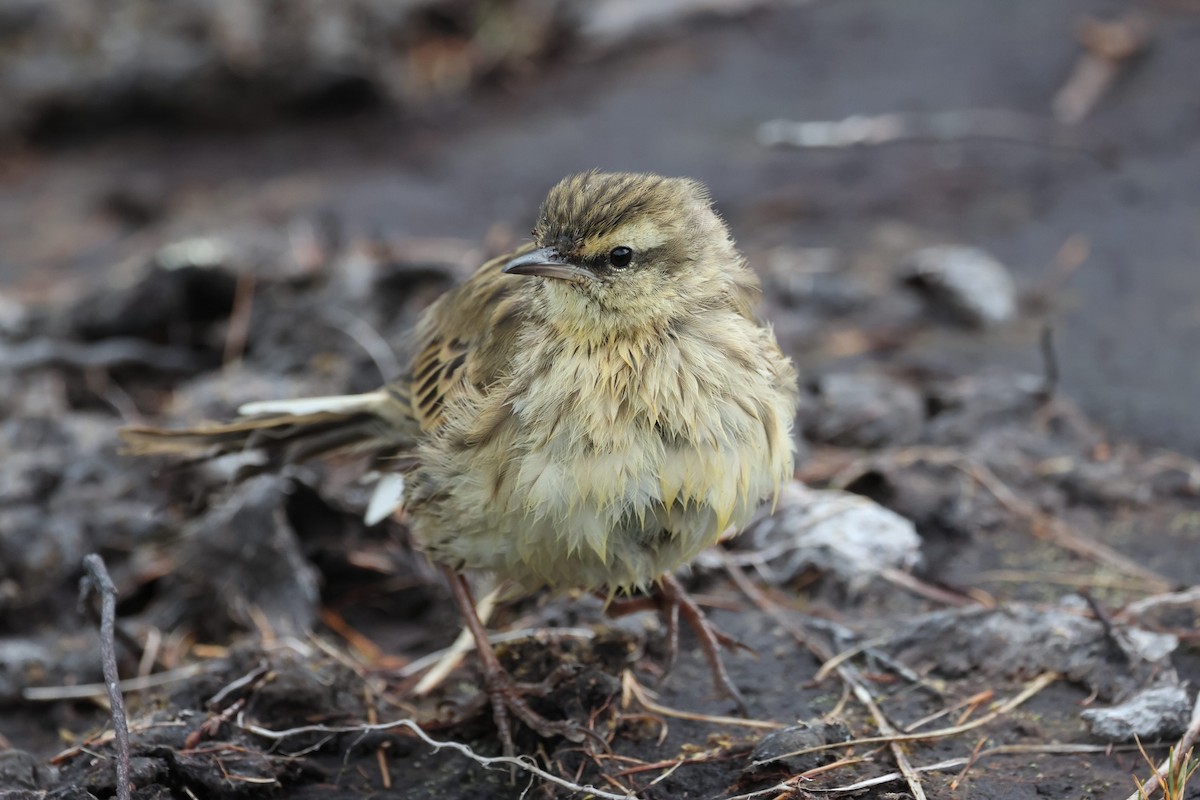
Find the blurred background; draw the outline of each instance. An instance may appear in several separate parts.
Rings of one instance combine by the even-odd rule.
[[[884,527],[845,522],[826,541],[862,545],[838,567],[797,552],[814,501],[792,485],[774,516],[732,546],[784,602],[867,636],[912,633],[913,663],[959,677],[950,694],[969,697],[1017,674],[1088,673],[1050,688],[1029,715],[991,731],[998,741],[1104,743],[1133,737],[1084,731],[1079,708],[1124,698],[1128,666],[1095,599],[1113,609],[1194,582],[1200,571],[1200,467],[1177,454],[1200,455],[1200,2],[1191,0],[187,0],[0,0],[0,788],[77,786],[111,797],[111,764],[93,756],[109,720],[99,673],[95,631],[76,606],[82,557],[102,553],[120,590],[121,674],[168,685],[134,699],[144,795],[224,796],[236,752],[239,797],[277,796],[276,786],[303,785],[327,799],[327,782],[388,788],[384,753],[315,752],[304,775],[267,743],[233,727],[209,700],[255,674],[253,717],[283,729],[310,720],[384,719],[412,711],[411,681],[458,629],[443,585],[394,519],[368,529],[361,518],[370,491],[345,464],[309,466],[235,485],[230,464],[167,464],[120,453],[117,427],[224,419],[243,401],[370,390],[403,369],[405,332],[431,300],[483,261],[525,240],[546,190],[566,174],[595,167],[692,176],[706,183],[765,289],[765,313],[802,372],[799,479],[875,500],[904,535],[884,543]],[[836,692],[807,682],[822,660],[779,638],[776,624],[729,590],[713,607],[718,623],[766,656],[729,662],[762,718],[800,720],[842,708]],[[525,664],[588,664],[593,698],[564,697],[561,716],[588,707],[660,637],[600,619],[581,603],[533,603],[500,610],[494,628],[593,624],[608,644],[527,642]],[[1126,797],[1139,756],[1119,753],[1001,760],[972,776],[979,797]],[[411,796],[480,797],[454,753],[434,757],[397,737],[390,757]],[[749,779],[737,759],[681,770],[646,797],[711,797]],[[666,705],[719,712],[698,657],[685,658],[661,690]],[[613,741],[631,756],[655,760],[713,738],[713,727],[673,718],[665,746],[633,734]],[[1144,623],[1175,636],[1181,680],[1200,677],[1194,610]],[[906,677],[885,700],[897,718],[935,720]],[[975,615],[1012,610],[1018,628],[990,639]],[[428,717],[471,695],[468,678],[429,699]],[[488,728],[468,721],[447,733],[495,753]],[[962,633],[919,627],[928,610],[962,622]],[[720,592],[712,565],[692,573],[704,592]],[[1083,618],[1082,586],[1104,626]],[[983,741],[955,743],[972,764]],[[1062,644],[1064,627],[1096,636]],[[960,796],[946,775],[934,797]]]
[[[1050,324],[1063,388],[1098,419],[1142,440],[1199,454],[1200,246],[1200,7],[1192,0],[1004,0],[837,0],[805,2],[738,0],[347,0],[339,2],[4,0],[0,6],[0,304],[9,366],[28,368],[48,354],[20,347],[45,333],[48,313],[67,341],[95,343],[112,336],[186,346],[201,361],[246,347],[246,331],[196,331],[228,320],[239,275],[256,274],[259,289],[304,278],[346,284],[317,303],[348,326],[378,282],[404,292],[522,239],[547,188],[568,172],[595,167],[689,175],[706,181],[767,288],[777,327],[810,371],[880,354],[947,369],[1007,362],[1042,371],[1038,331]],[[913,334],[905,284],[914,282],[913,252],[939,244],[970,245],[1015,279],[1014,308],[988,323],[989,335],[964,337],[953,327]],[[95,298],[137,284],[163,265],[203,267],[207,274],[157,279],[130,296]],[[408,314],[366,319],[394,347]],[[846,332],[838,320],[870,300],[874,317]],[[992,294],[968,263],[965,291]],[[380,372],[395,366],[374,342]],[[366,368],[357,383],[372,384],[380,375]],[[154,404],[132,389],[137,410]]]

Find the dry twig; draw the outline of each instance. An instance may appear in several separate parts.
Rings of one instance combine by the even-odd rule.
[[[90,609],[90,599],[93,592],[99,593],[101,601],[99,626],[101,660],[113,723],[116,749],[116,792],[119,800],[128,800],[131,796],[130,765],[130,748],[128,723],[119,682],[115,641],[115,627],[117,590],[109,575],[103,560],[98,554],[89,554],[82,560],[86,572],[80,584],[80,604],[82,609]]]
[[[626,670],[622,676],[623,692],[637,700],[645,709],[662,716],[721,725],[736,726],[768,730],[777,730],[788,727],[784,724],[768,720],[760,720],[748,718],[717,715],[708,715],[695,712],[687,712],[660,705],[651,698],[649,692],[636,679],[631,670]]]
[[[1026,684],[1024,689],[995,708],[987,714],[967,723],[923,732],[867,737],[840,742],[834,742],[790,752],[754,763],[755,767],[786,758],[791,758],[811,753],[863,745],[888,744],[892,742],[922,741],[956,736],[969,731],[977,729],[1006,714],[1023,704],[1054,682],[1059,676],[1055,673],[1044,673]]]
[[[1150,41],[1150,28],[1147,19],[1142,14],[1132,13],[1119,19],[1108,21],[1087,17],[1080,26],[1078,37],[1085,50],[1068,79],[1056,95],[1052,105],[1054,115],[1061,123],[1074,124],[1083,120],[1113,83],[1120,72],[1133,58],[1144,51]]]

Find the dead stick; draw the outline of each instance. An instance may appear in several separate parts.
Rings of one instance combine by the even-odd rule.
[[[82,560],[86,573],[80,583],[80,601],[81,611],[90,608],[89,601],[93,590],[99,594],[101,601],[100,626],[100,650],[103,674],[109,700],[117,753],[116,758],[116,792],[118,800],[130,800],[131,792],[129,730],[119,680],[115,642],[115,627],[117,590],[107,570],[103,560],[98,554],[89,554]]]

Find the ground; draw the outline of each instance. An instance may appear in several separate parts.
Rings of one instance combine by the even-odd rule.
[[[810,486],[851,491],[913,522],[921,557],[849,576],[808,552],[791,504],[747,539],[776,550],[771,560],[735,543],[694,569],[689,582],[719,624],[755,650],[726,658],[751,707],[745,721],[714,693],[692,639],[662,683],[663,635],[652,614],[610,622],[588,598],[539,598],[500,610],[494,629],[560,630],[505,645],[505,660],[532,681],[565,662],[577,671],[542,703],[546,713],[591,723],[611,753],[520,735],[518,744],[564,781],[642,797],[802,796],[893,772],[898,754],[886,745],[859,744],[765,763],[769,727],[805,721],[772,754],[881,731],[853,688],[868,694],[896,729],[950,707],[924,730],[992,721],[900,747],[914,767],[983,754],[919,776],[928,797],[1126,798],[1150,771],[1140,754],[1079,716],[1138,693],[1200,680],[1195,594],[1150,603],[1194,586],[1200,565],[1199,372],[1192,367],[1200,333],[1200,154],[1194,90],[1200,18],[1186,2],[1137,5],[1152,24],[1151,46],[1123,69],[1081,124],[1044,123],[1081,50],[1074,32],[1083,17],[1129,10],[1107,2],[861,2],[749,5],[728,17],[686,18],[601,43],[579,33],[526,65],[437,100],[280,114],[223,127],[209,118],[108,124],[99,134],[12,139],[0,159],[0,242],[3,421],[0,524],[0,788],[75,797],[114,795],[109,715],[97,693],[65,700],[57,687],[100,680],[94,626],[75,609],[81,556],[100,551],[120,588],[122,676],[182,669],[162,687],[129,691],[136,797],[448,797],[570,795],[564,787],[428,746],[407,730],[361,733],[361,725],[416,717],[434,739],[499,753],[487,714],[452,720],[478,686],[471,660],[428,699],[414,700],[406,663],[451,644],[458,627],[448,596],[396,522],[369,530],[358,521],[365,490],[342,465],[232,485],[227,469],[135,461],[116,452],[115,430],[122,422],[215,419],[247,399],[368,389],[393,369],[404,331],[428,300],[485,255],[521,240],[546,189],[566,172],[593,167],[693,175],[707,183],[766,289],[766,311],[804,376],[799,477]],[[869,147],[769,148],[757,138],[761,122],[1004,108],[1040,121],[1028,140],[985,133],[938,142],[921,136]],[[1015,319],[980,330],[902,280],[915,250],[948,242],[983,249],[1006,267],[1020,289]],[[1171,744],[1187,726],[1190,702],[1152,737]],[[261,732],[309,725],[357,729],[273,739]],[[829,655],[859,647],[843,671],[815,678]],[[869,797],[913,790],[902,779],[860,789]]]

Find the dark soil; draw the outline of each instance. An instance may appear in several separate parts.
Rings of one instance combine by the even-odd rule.
[[[845,490],[892,510],[915,525],[921,561],[843,571],[828,552],[809,553],[786,503],[756,542],[777,555],[760,558],[734,543],[728,552],[777,609],[770,615],[730,581],[721,559],[703,558],[689,580],[718,625],[754,649],[725,658],[755,722],[792,726],[764,744],[769,729],[728,719],[692,637],[662,682],[663,633],[653,614],[608,620],[590,598],[537,598],[500,609],[493,629],[572,629],[503,646],[501,655],[521,680],[539,680],[564,663],[573,674],[536,704],[548,717],[576,719],[609,742],[611,753],[518,733],[518,748],[569,782],[647,798],[721,798],[765,790],[808,770],[818,771],[763,798],[846,786],[895,771],[894,752],[869,743],[770,760],[815,743],[878,735],[879,724],[845,688],[857,678],[897,729],[950,707],[928,730],[977,719],[1046,675],[1046,687],[981,727],[903,746],[914,767],[983,754],[921,775],[929,798],[1125,798],[1150,773],[1141,755],[1079,714],[1200,680],[1196,599],[1149,609],[1136,601],[1195,586],[1200,568],[1200,374],[1193,355],[1200,344],[1200,113],[1193,79],[1200,66],[1200,15],[1185,2],[1134,4],[1153,23],[1152,47],[1126,68],[1083,123],[1030,144],[984,136],[853,148],[766,149],[754,136],[760,122],[999,108],[1043,118],[1081,51],[1073,32],[1081,17],[1129,10],[1131,3],[856,0],[759,6],[725,18],[675,19],[647,34],[590,41],[582,31],[521,55],[520,63],[470,72],[471,89],[419,103],[410,97],[338,114],[292,108],[223,126],[217,113],[104,121],[104,134],[33,144],[13,138],[0,159],[0,697],[0,797],[114,797],[110,718],[98,691],[74,699],[36,691],[101,680],[95,631],[75,606],[83,555],[101,552],[119,585],[121,676],[183,669],[159,687],[128,692],[136,798],[570,796],[566,789],[421,742],[409,729],[362,731],[364,724],[417,718],[431,738],[499,754],[471,658],[429,697],[415,698],[404,664],[451,644],[459,628],[447,592],[396,521],[369,529],[360,520],[368,491],[353,464],[321,465],[235,484],[232,465],[175,465],[122,457],[114,433],[121,424],[223,418],[245,400],[367,390],[397,369],[405,330],[431,299],[485,257],[521,240],[546,189],[564,173],[593,166],[691,175],[707,182],[767,290],[767,312],[804,374],[800,479],[812,487]],[[913,252],[947,242],[982,248],[1006,266],[1019,288],[1015,319],[979,330],[904,279]],[[1191,710],[1190,688],[1175,711],[1149,740],[1174,743]],[[857,647],[845,673],[814,680],[825,655]],[[895,780],[860,790],[881,799],[908,789]],[[1051,327],[1056,382],[1041,343]],[[267,735],[310,725],[339,731]],[[648,708],[630,680],[655,695]]]

